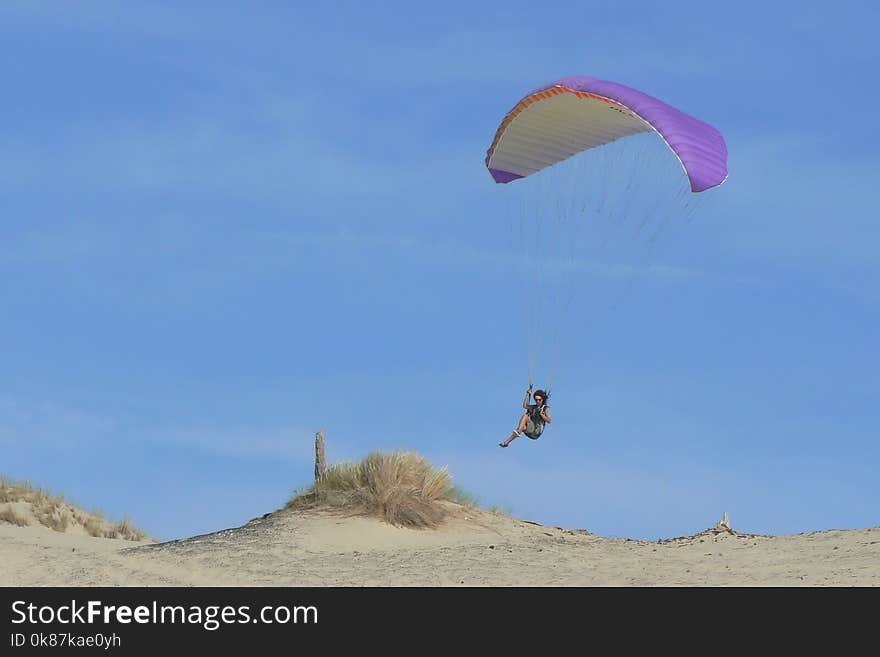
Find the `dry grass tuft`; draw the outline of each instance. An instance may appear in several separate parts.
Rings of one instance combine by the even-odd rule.
[[[391,453],[374,452],[358,463],[342,463],[331,466],[324,477],[307,490],[294,496],[287,504],[287,508],[307,508],[321,506],[379,517],[394,525],[418,528],[434,528],[442,522],[447,512],[442,501],[460,501],[446,468],[436,468],[421,456],[412,452],[395,451]]]
[[[56,531],[62,532],[66,531],[70,523],[71,515],[64,506],[56,503],[48,498],[42,497],[39,502],[32,505],[34,516],[40,524]]]
[[[5,522],[21,527],[26,526],[29,524],[27,520],[16,514],[14,510],[8,507],[0,509],[0,523]]]
[[[108,538],[117,538],[134,541],[141,541],[146,539],[147,535],[141,530],[133,525],[127,517],[120,522],[112,526],[104,535]]]
[[[104,537],[104,523],[95,517],[90,516],[85,518],[83,526],[88,535],[94,537]]]

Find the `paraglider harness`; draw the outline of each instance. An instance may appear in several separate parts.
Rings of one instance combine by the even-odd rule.
[[[526,429],[522,433],[531,439],[536,440],[541,436],[544,429],[545,423],[541,415],[542,411],[545,409],[546,405],[529,404],[527,411],[529,417]]]

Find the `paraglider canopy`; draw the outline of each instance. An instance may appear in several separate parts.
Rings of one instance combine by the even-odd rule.
[[[687,174],[692,192],[700,192],[723,183],[727,177],[727,149],[721,133],[712,126],[645,93],[618,83],[585,76],[573,76],[564,78],[538,88],[521,99],[507,114],[501,123],[487,152],[486,165],[496,182],[507,183],[522,178],[586,150],[600,146],[630,135],[653,130],[660,136],[676,156]]]

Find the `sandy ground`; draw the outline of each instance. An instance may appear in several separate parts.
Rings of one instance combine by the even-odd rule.
[[[736,534],[714,528],[693,536],[654,542],[600,537],[584,531],[549,527],[488,512],[454,507],[449,521],[438,530],[412,530],[396,528],[370,518],[344,517],[324,512],[284,510],[254,520],[241,527],[180,540],[152,544],[60,533],[41,527],[18,527],[0,523],[0,586],[216,586],[220,585],[315,586],[848,586],[880,586],[880,527],[855,530],[836,530],[779,536]]]

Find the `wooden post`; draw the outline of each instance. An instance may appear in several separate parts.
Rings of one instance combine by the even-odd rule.
[[[316,482],[325,476],[327,469],[325,451],[325,438],[323,430],[317,432],[315,443],[315,480]]]

